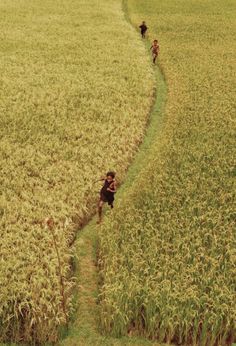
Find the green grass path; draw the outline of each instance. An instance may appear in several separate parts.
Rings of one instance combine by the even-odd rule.
[[[98,294],[98,276],[96,264],[96,254],[97,232],[99,225],[96,225],[97,218],[95,216],[78,234],[76,242],[77,263],[76,276],[79,282],[78,286],[77,303],[78,308],[75,314],[74,320],[69,328],[68,335],[61,341],[60,345],[66,346],[93,345],[138,345],[142,346],[149,345],[160,345],[144,339],[133,337],[125,337],[118,339],[107,336],[103,336],[98,329],[98,325],[99,307],[96,303]],[[116,199],[122,199],[124,192],[128,190],[135,178],[148,161],[148,152],[154,140],[157,136],[162,127],[163,121],[164,108],[166,97],[166,87],[164,78],[159,67],[154,65],[153,70],[156,77],[156,90],[155,99],[153,103],[153,107],[150,113],[150,118],[145,137],[132,164],[129,169],[124,183],[117,192]],[[129,21],[126,4],[124,0],[123,7],[126,20]],[[150,42],[144,41],[148,49],[150,46]]]

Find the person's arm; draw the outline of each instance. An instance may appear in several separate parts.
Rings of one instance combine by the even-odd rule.
[[[115,180],[110,186],[110,188],[107,188],[107,190],[113,193],[115,193],[117,189],[117,186]]]
[[[105,177],[101,177],[100,179],[94,181],[94,183],[97,182],[101,181],[105,181],[106,178]]]
[[[150,51],[153,47],[153,44],[150,48]]]

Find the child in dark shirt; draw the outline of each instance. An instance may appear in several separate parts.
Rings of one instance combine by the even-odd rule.
[[[145,21],[143,21],[141,25],[139,27],[141,30],[141,34],[142,38],[145,38],[145,34],[148,28],[147,27],[145,23]]]
[[[108,172],[106,175],[106,177],[101,179],[101,181],[104,181],[104,184],[101,190],[100,191],[100,197],[98,207],[98,214],[99,218],[98,223],[101,223],[102,215],[102,208],[105,202],[106,203],[107,202],[110,207],[113,208],[114,196],[117,186],[116,188],[115,173],[113,172]]]

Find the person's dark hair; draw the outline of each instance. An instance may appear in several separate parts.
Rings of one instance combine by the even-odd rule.
[[[115,176],[115,172],[111,171],[107,172],[106,176],[109,177],[107,176],[111,176],[114,180]]]

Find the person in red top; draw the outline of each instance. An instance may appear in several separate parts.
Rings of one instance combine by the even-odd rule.
[[[159,47],[158,40],[155,39],[153,42],[152,46],[151,46],[150,50],[152,50],[153,62],[155,64],[157,58],[159,53],[159,49],[160,49]]]
[[[100,191],[100,197],[98,205],[98,217],[99,215],[98,223],[101,223],[102,215],[102,210],[104,203],[106,203],[107,202],[110,207],[113,208],[114,196],[115,193],[117,188],[115,178],[115,173],[111,171],[107,173],[105,178],[102,178],[101,181],[104,181],[104,184],[101,190]]]

